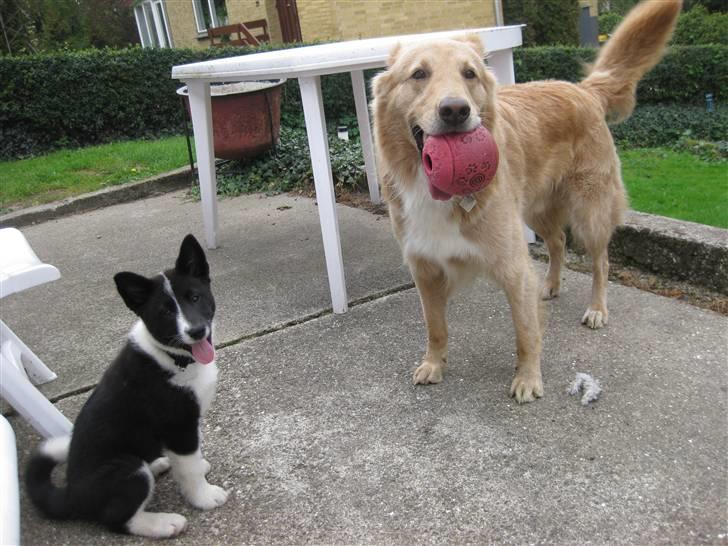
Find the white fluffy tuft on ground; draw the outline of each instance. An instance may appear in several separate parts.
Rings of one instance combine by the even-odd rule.
[[[585,373],[577,373],[574,381],[567,391],[569,395],[574,395],[583,390],[581,404],[585,406],[591,402],[597,400],[602,391],[600,383],[590,375]]]

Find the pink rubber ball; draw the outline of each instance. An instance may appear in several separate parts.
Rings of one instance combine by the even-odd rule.
[[[482,125],[469,133],[451,133],[429,136],[425,141],[422,153],[423,168],[429,182],[429,190],[432,197],[438,200],[448,200],[454,195],[465,195],[472,194],[485,188],[494,178],[498,167],[499,157],[498,147],[491,133]]]

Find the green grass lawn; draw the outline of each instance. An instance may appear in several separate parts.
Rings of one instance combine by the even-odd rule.
[[[73,150],[66,150],[27,160],[0,162],[0,211],[44,203],[130,181],[144,178],[186,165],[188,161],[185,137],[170,137],[151,141],[130,141]],[[631,207],[636,210],[720,227],[728,229],[728,162],[707,162],[690,153],[658,148],[625,150],[621,152],[623,175],[630,197]]]
[[[656,149],[635,149],[619,152],[622,161],[623,179],[629,192],[631,209],[724,228],[728,228],[728,162],[706,162],[689,153],[658,148]]]
[[[0,162],[0,211],[41,204],[131,181],[142,179],[186,165],[188,160],[185,138],[180,136],[146,141],[142,140],[120,142],[72,150],[63,150],[39,157],[23,160]]]

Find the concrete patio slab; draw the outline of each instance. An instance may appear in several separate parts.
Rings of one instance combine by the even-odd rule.
[[[428,544],[461,543],[644,544],[725,544],[728,536],[728,460],[728,370],[726,359],[728,318],[638,290],[610,284],[610,326],[594,332],[577,324],[590,291],[591,277],[566,270],[563,296],[549,303],[543,362],[546,397],[521,407],[507,397],[515,356],[510,314],[503,294],[482,282],[459,296],[450,307],[451,333],[450,367],[442,385],[412,386],[411,373],[423,350],[424,332],[417,293],[411,288],[357,305],[346,316],[325,315],[232,345],[218,352],[221,375],[217,399],[205,423],[207,456],[214,466],[209,480],[233,491],[228,504],[212,512],[198,512],[183,503],[169,477],[161,478],[150,509],[184,513],[191,525],[178,544]],[[42,521],[23,498],[23,541],[28,544],[141,544],[141,539],[110,534],[91,524]],[[565,392],[576,371],[590,372],[605,388],[600,400],[586,407]],[[37,439],[18,418],[13,419],[23,461]],[[237,298],[238,285],[217,281],[219,302]],[[74,417],[86,394],[60,401],[61,410]],[[113,306],[104,306],[106,315],[128,323]],[[232,322],[245,324],[233,314],[220,312]],[[260,305],[248,300],[241,314]],[[59,331],[73,336],[73,323]]]
[[[21,229],[41,259],[58,267],[63,278],[2,300],[2,319],[59,375],[59,379],[40,388],[50,398],[94,384],[103,369],[115,355],[133,319],[116,292],[112,275],[124,269],[150,276],[173,265],[183,236],[191,232],[202,240],[200,204],[185,199],[182,191],[25,227]],[[208,252],[218,299],[219,326],[215,343],[227,343],[248,334],[331,308],[317,208],[313,199],[283,195],[268,198],[258,194],[220,200],[220,217],[219,248]],[[386,217],[341,205],[338,210],[349,297],[352,301],[410,282]]]

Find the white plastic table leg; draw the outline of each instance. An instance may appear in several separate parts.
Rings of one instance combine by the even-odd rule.
[[[208,248],[213,249],[217,247],[218,213],[217,208],[215,164],[211,106],[210,87],[209,82],[193,80],[187,83],[190,107],[195,143],[205,237]]]
[[[57,375],[44,364],[14,333],[1,319],[0,321],[0,351],[4,352],[6,351],[18,362],[22,364],[30,379],[36,385],[49,382],[57,378]]]
[[[488,58],[488,64],[493,70],[498,81],[502,85],[510,85],[515,84],[515,77],[513,59],[513,53],[512,49],[503,49],[490,54]],[[524,224],[524,232],[527,243],[532,243],[536,242],[535,233],[528,226]]]
[[[0,545],[18,545],[20,541],[20,521],[19,492],[16,443],[14,432],[7,420],[0,414],[0,481],[3,485],[0,494]]]
[[[373,144],[364,76],[363,71],[359,70],[351,71],[351,78],[360,135],[362,149],[371,202],[377,204],[381,202],[377,177],[374,151]]]
[[[314,178],[330,291],[334,313],[345,313],[348,308],[343,261],[335,202],[334,188],[329,155],[328,140],[324,114],[320,80],[319,76],[298,78],[301,94]]]
[[[72,423],[30,382],[23,367],[22,357],[25,356],[20,347],[14,345],[12,340],[3,339],[0,348],[0,396],[4,399],[42,435],[46,438],[71,434]]]

